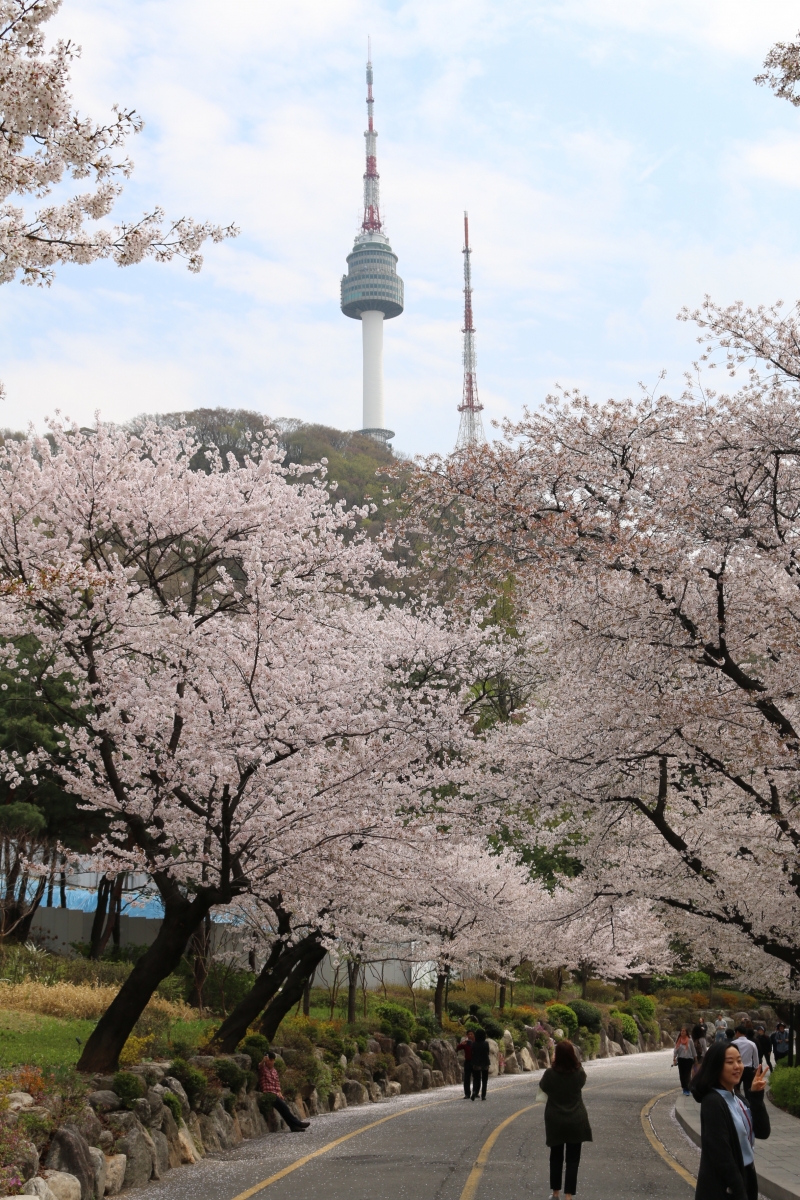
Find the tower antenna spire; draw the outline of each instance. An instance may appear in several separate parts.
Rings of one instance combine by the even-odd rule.
[[[374,126],[373,72],[371,57],[371,37],[368,37],[368,59],[366,67],[368,127],[365,132],[366,150],[366,168],[364,176],[364,209],[362,225],[362,233],[381,232],[382,228],[380,213],[379,186],[379,175],[377,169],[376,141],[378,136]]]
[[[479,400],[477,382],[472,301],[471,268],[471,248],[469,244],[469,234],[468,213],[464,211],[464,311],[463,342],[463,365],[464,371],[462,395],[462,402],[457,408],[461,415],[455,451],[463,451],[486,440],[483,428],[481,414],[483,407]]]

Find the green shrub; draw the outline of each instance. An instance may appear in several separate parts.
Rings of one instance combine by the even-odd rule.
[[[415,1023],[415,1018],[411,1011],[398,1004],[390,1002],[383,1002],[377,1006],[376,1011],[381,1021],[381,1032],[392,1037],[398,1042],[407,1042],[411,1039],[411,1031]]]
[[[231,1116],[234,1114],[237,1097],[234,1093],[229,1092],[223,1096],[222,1101],[225,1111]]]
[[[602,1016],[601,1011],[595,1006],[581,999],[577,999],[569,1002],[568,1007],[575,1013],[579,1026],[584,1026],[588,1031],[599,1034]]]
[[[434,1036],[426,1026],[420,1025],[416,1025],[412,1028],[411,1035],[411,1041],[416,1043],[423,1042],[427,1042],[430,1038]]]
[[[207,1077],[202,1071],[180,1058],[175,1058],[172,1064],[171,1075],[180,1082],[186,1093],[191,1109],[198,1109],[205,1099],[209,1089],[209,1082]]]
[[[572,1007],[557,1003],[548,1006],[546,1013],[547,1022],[554,1028],[562,1027],[568,1038],[572,1039],[578,1030],[578,1018]]]
[[[649,1021],[653,1020],[656,1014],[656,1002],[652,997],[643,995],[635,995],[622,1007],[623,1011],[626,1009],[637,1014],[645,1021]]]
[[[27,1113],[23,1111],[19,1114],[15,1128],[29,1141],[33,1142],[36,1147],[37,1151],[41,1151],[53,1132],[55,1123],[51,1117],[36,1113]]]
[[[656,975],[653,981],[655,986],[660,989],[687,989],[693,991],[706,991],[710,985],[710,978],[707,973],[700,971],[688,971],[678,976],[666,975]]]
[[[417,1026],[423,1028],[427,1031],[426,1040],[437,1035],[440,1031],[440,1027],[434,1012],[429,1010],[420,1013],[416,1020]]]
[[[613,1010],[610,1014],[610,1019],[620,1028],[625,1039],[634,1045],[638,1044],[638,1027],[633,1017],[618,1010]]]
[[[589,1059],[595,1058],[600,1048],[600,1037],[599,1032],[590,1031],[586,1026],[580,1026],[578,1031],[577,1042],[583,1054],[584,1058]]]
[[[420,1059],[427,1065],[432,1068],[435,1066],[435,1061],[431,1052],[426,1050],[421,1050],[417,1052]]]
[[[131,1072],[119,1071],[113,1077],[113,1089],[125,1108],[131,1108],[134,1101],[144,1096],[146,1090],[144,1082],[140,1076]]]
[[[769,1083],[771,1096],[777,1105],[795,1116],[800,1116],[800,1066],[791,1067],[781,1066],[775,1069],[770,1076]]]
[[[448,1004],[448,1010],[451,1017],[457,1020],[463,1019],[469,1011],[469,1007],[466,1003],[456,1000],[450,1000]]]
[[[182,1118],[182,1106],[179,1097],[172,1092],[168,1091],[162,1095],[163,1102],[170,1111],[177,1125],[179,1125]]]
[[[230,1059],[220,1058],[214,1064],[214,1071],[221,1084],[236,1095],[247,1082],[247,1073]]]
[[[256,1034],[250,1034],[245,1038],[240,1047],[241,1051],[249,1055],[254,1069],[257,1070],[260,1063],[269,1047],[269,1041],[264,1035]]]
[[[274,1106],[274,1097],[272,1093],[259,1093],[257,1102],[260,1111],[265,1120],[268,1120]]]

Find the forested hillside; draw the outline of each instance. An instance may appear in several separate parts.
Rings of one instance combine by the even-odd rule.
[[[396,499],[402,491],[403,478],[391,479],[385,473],[386,469],[404,461],[372,438],[356,432],[341,431],[331,427],[284,418],[273,419],[251,410],[222,408],[193,410],[164,414],[144,414],[130,422],[130,429],[138,432],[148,420],[174,428],[184,424],[194,427],[204,447],[216,447],[224,457],[232,452],[241,463],[253,436],[270,428],[278,431],[280,444],[286,455],[285,464],[313,465],[327,459],[327,479],[331,486],[336,485],[334,496],[345,500],[348,507],[360,506],[372,499],[378,508],[366,526],[372,535],[382,528],[393,505],[383,505],[384,498]],[[193,464],[198,467],[206,466],[202,451]]]

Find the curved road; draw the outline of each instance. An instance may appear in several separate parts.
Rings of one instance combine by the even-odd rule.
[[[131,1200],[244,1200],[257,1195],[260,1200],[381,1200],[388,1195],[406,1200],[519,1200],[549,1196],[548,1153],[544,1140],[543,1103],[536,1098],[540,1073],[490,1080],[487,1102],[465,1101],[460,1088],[445,1088],[315,1118],[306,1134],[281,1133],[243,1143],[238,1149],[169,1173],[164,1180],[126,1195]],[[648,1141],[639,1115],[645,1103],[676,1085],[675,1071],[670,1069],[671,1051],[588,1063],[585,1096],[595,1141],[584,1146],[578,1188],[581,1197],[611,1200],[646,1197],[650,1200],[693,1200],[690,1185]]]

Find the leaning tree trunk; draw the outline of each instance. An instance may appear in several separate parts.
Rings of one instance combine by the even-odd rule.
[[[308,1017],[310,1013],[311,990],[313,985],[314,977],[317,971],[313,971],[309,976],[306,982],[303,994],[302,1012],[304,1016]]]
[[[358,979],[360,967],[359,960],[347,962],[348,988],[347,1011],[347,1020],[350,1025],[355,1024],[356,1018],[357,995]]]
[[[447,979],[446,973],[439,973],[437,976],[436,986],[434,996],[434,1011],[437,1022],[441,1027],[443,1019],[444,996]]]
[[[101,945],[105,928],[105,922],[109,901],[112,891],[112,880],[104,874],[98,882],[97,895],[97,902],[90,935],[90,959],[95,960],[99,959],[102,953]]]
[[[223,1053],[232,1053],[245,1035],[248,1028],[273,999],[283,983],[310,950],[320,946],[319,936],[316,932],[308,935],[296,945],[287,947],[282,937],[275,940],[265,964],[253,986],[224,1021],[214,1036],[212,1043],[213,1048]],[[314,968],[324,955],[324,951],[320,958],[313,963]],[[303,985],[308,974],[307,970],[303,978]],[[295,997],[295,1002],[301,997],[298,993]]]
[[[136,964],[115,998],[101,1018],[87,1041],[77,1066],[78,1071],[107,1073],[116,1071],[121,1050],[160,982],[177,968],[190,938],[210,909],[219,900],[217,896],[209,894],[190,900],[165,903],[164,917],[155,941]]]
[[[283,987],[267,1007],[261,1022],[261,1032],[271,1041],[274,1037],[283,1019],[302,995],[308,977],[323,960],[327,952],[324,946],[318,945],[307,952],[290,973]]]

